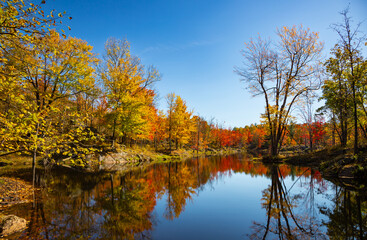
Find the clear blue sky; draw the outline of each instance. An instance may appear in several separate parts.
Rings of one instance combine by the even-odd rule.
[[[94,53],[103,54],[104,43],[108,37],[125,38],[131,43],[132,54],[139,56],[144,64],[156,66],[162,74],[162,80],[156,86],[161,98],[158,108],[162,109],[166,108],[164,96],[173,91],[186,100],[187,104],[195,113],[206,118],[214,117],[221,123],[228,127],[242,126],[260,122],[260,114],[264,111],[263,96],[252,98],[250,93],[245,89],[245,84],[239,81],[239,76],[233,72],[234,66],[241,66],[242,59],[240,51],[244,46],[244,42],[258,35],[275,39],[276,29],[282,26],[290,26],[300,24],[320,33],[320,39],[325,42],[325,57],[337,40],[336,34],[329,28],[330,24],[341,21],[341,17],[338,13],[350,3],[351,14],[355,22],[366,20],[360,29],[367,34],[367,0],[261,0],[257,1],[253,0],[132,0],[46,0],[45,9],[54,9],[58,11],[65,11],[74,19],[65,22],[73,29],[66,34],[86,40],[90,45],[94,46]]]

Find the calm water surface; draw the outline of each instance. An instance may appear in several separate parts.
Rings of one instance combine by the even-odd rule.
[[[16,237],[20,239],[191,239],[361,239],[367,236],[367,199],[364,194],[347,190],[323,179],[318,171],[309,168],[291,167],[286,165],[268,166],[250,161],[244,157],[238,156],[217,157],[194,159],[183,162],[175,162],[153,165],[126,172],[98,175],[85,175],[63,172],[39,173],[39,183],[41,190],[36,194],[36,204],[29,203],[12,207],[7,212],[26,218],[29,222],[29,228]]]

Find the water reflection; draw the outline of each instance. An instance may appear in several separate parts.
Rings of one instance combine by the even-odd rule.
[[[239,156],[220,157],[196,159],[183,162],[172,162],[164,164],[157,164],[127,172],[97,175],[91,174],[79,174],[63,172],[42,173],[39,184],[41,188],[37,193],[35,205],[25,204],[12,207],[7,212],[26,218],[29,222],[28,230],[14,237],[21,239],[180,239],[205,239],[211,234],[211,239],[225,236],[219,234],[220,229],[231,239],[323,239],[328,237],[343,239],[362,239],[366,237],[366,209],[367,203],[365,195],[338,187],[327,181],[323,180],[319,172],[308,168],[290,167],[286,165],[268,166],[247,160]],[[233,222],[227,225],[221,222],[223,212],[219,211],[223,192],[217,190],[224,186],[229,189],[230,197],[234,199],[246,199],[224,207],[238,211],[248,204],[253,209],[260,209],[255,214],[243,213],[240,220],[233,215]],[[194,208],[209,191],[215,196],[204,202],[204,206],[208,206],[210,217],[207,210]],[[184,235],[176,236],[169,236],[167,229],[178,229],[185,227]],[[195,214],[196,221],[188,225],[190,218],[185,213]],[[243,176],[245,180],[233,182],[234,176]],[[258,194],[259,198],[254,202],[245,200]],[[201,226],[196,232],[190,230],[196,225]],[[242,186],[247,180],[249,185]],[[229,181],[232,185],[226,186]],[[248,186],[257,186],[250,189]],[[243,224],[249,222],[248,226]]]
[[[323,213],[328,216],[328,221],[324,223],[327,227],[327,234],[333,239],[367,239],[367,202],[366,195],[359,192],[355,192],[344,189],[334,185],[335,190],[335,194],[333,198],[333,207],[323,210]]]
[[[305,171],[297,180],[298,182],[305,173],[310,172],[309,181],[307,185],[306,193],[302,194],[291,195],[284,181],[284,174],[278,166],[270,166],[271,185],[267,189],[263,190],[262,206],[266,211],[267,218],[265,223],[257,223],[256,221],[252,227],[254,231],[250,236],[251,239],[265,239],[271,234],[273,234],[272,239],[276,236],[280,239],[323,239],[326,237],[320,228],[322,223],[318,220],[315,208],[315,201],[314,197],[315,185],[315,171],[307,169]],[[301,202],[304,204],[302,210],[306,211],[299,211],[298,207]],[[319,176],[318,171],[316,176]]]

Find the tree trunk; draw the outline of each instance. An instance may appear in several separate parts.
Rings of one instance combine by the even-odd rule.
[[[39,128],[39,122],[37,122],[36,129],[36,142],[34,144],[33,156],[32,163],[32,176],[33,194],[33,204],[35,207],[35,186],[36,168],[36,161],[38,145],[37,140],[38,142]]]
[[[33,153],[32,166],[32,179],[33,189],[35,186],[35,182],[36,166],[36,161],[37,153],[37,149],[34,149]]]
[[[354,120],[354,154],[358,154],[358,133],[357,112],[357,108],[356,97],[355,82],[353,78],[352,88],[353,92],[353,98]]]
[[[32,163],[32,169],[33,177],[32,181],[33,185],[33,189],[35,186],[35,181],[36,165],[36,161],[38,145],[37,140],[39,132],[39,122],[37,122],[36,129],[36,142],[34,144],[33,156]]]
[[[277,142],[273,140],[272,142],[271,140],[271,155],[272,157],[276,157],[278,154],[278,144]]]
[[[116,123],[116,119],[114,119],[113,123],[113,127],[112,142],[112,147],[114,147],[115,137],[115,133]]]
[[[313,137],[311,133],[310,133],[309,137],[310,145],[310,149],[312,152],[313,148]]]

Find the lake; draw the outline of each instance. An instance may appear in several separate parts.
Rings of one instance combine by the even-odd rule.
[[[367,236],[367,199],[365,193],[355,192],[336,185],[322,177],[319,171],[309,168],[284,165],[265,165],[259,162],[254,162],[241,155],[199,158],[178,162],[160,163],[135,168],[130,171],[100,174],[84,174],[64,171],[38,172],[37,182],[40,188],[35,195],[35,202],[16,205],[7,209],[6,213],[26,218],[29,222],[27,230],[13,237],[22,239],[198,239],[361,239]]]

